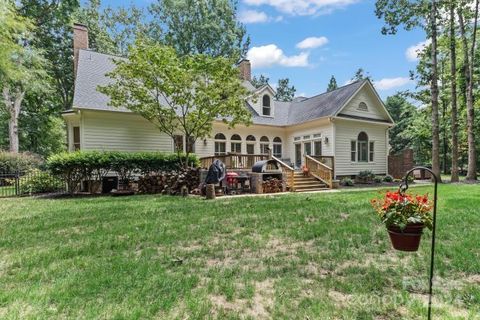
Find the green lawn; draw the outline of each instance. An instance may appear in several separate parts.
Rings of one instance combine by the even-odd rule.
[[[25,198],[0,200],[0,319],[22,318],[49,319],[53,318],[178,319],[245,319],[425,319],[426,309],[430,232],[424,235],[419,253],[400,253],[392,250],[384,227],[380,225],[369,204],[369,199],[377,193],[373,191],[352,191],[335,193],[299,194],[260,198],[233,198],[214,201],[161,196],[108,197],[54,200]],[[480,185],[442,185],[439,191],[438,240],[434,319],[477,319],[480,309]],[[415,192],[428,192],[429,186],[411,188]]]

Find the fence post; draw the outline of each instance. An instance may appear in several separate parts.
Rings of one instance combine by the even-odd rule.
[[[19,194],[19,172],[17,169],[15,172],[15,195],[18,196]]]

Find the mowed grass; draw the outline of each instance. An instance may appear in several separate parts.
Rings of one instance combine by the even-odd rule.
[[[391,249],[387,233],[371,209],[369,200],[378,193],[374,191],[352,191],[346,192],[221,199],[210,201],[200,199],[159,196],[106,197],[73,199],[0,199],[0,319],[101,318],[116,319],[425,319],[426,313],[430,244],[430,231],[424,235],[419,253],[401,253]],[[439,191],[434,319],[478,319],[480,310],[480,185],[441,185]],[[410,189],[416,193],[432,192],[430,185]]]

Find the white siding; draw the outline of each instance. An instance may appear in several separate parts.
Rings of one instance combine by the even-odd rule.
[[[384,108],[374,92],[371,88],[370,85],[366,84],[362,88],[349,102],[339,114],[345,114],[353,116],[376,119],[385,120],[390,120]],[[361,102],[364,102],[367,106],[369,111],[364,111],[358,110],[358,107]]]
[[[388,150],[387,131],[388,127],[384,125],[365,123],[360,121],[340,120],[335,120],[335,165],[336,175],[356,175],[363,170],[370,170],[377,174],[387,174],[387,154]],[[351,149],[350,144],[352,140],[357,140],[357,136],[362,131],[366,132],[370,141],[374,141],[375,145],[374,162],[351,162]]]
[[[155,126],[140,116],[129,113],[110,112],[81,111],[81,120],[82,128],[81,132],[82,150],[107,150],[130,151],[152,151],[173,152],[173,143],[170,137],[164,134],[161,134]]]

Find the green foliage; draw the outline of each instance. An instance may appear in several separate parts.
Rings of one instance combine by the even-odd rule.
[[[269,78],[263,75],[263,74],[259,76],[254,76],[251,81],[252,85],[257,89],[269,83]]]
[[[363,170],[358,173],[357,178],[371,180],[375,178],[375,174],[370,170]]]
[[[295,95],[296,89],[293,85],[289,86],[289,79],[287,78],[283,78],[285,79],[280,79],[278,80],[278,84],[276,90],[275,99],[279,101],[292,101]]]
[[[387,176],[383,177],[383,181],[386,182],[388,182],[389,183],[394,181],[394,178],[390,175],[385,175]]]
[[[153,18],[148,29],[149,35],[153,40],[174,48],[179,55],[204,54],[209,56],[230,58],[237,61],[246,54],[250,41],[246,34],[246,29],[236,18],[237,2],[230,0],[158,0],[149,7],[149,11]]]
[[[340,184],[340,185],[345,186],[354,186],[354,183],[352,179],[348,177],[345,177],[341,179]]]
[[[400,94],[387,97],[385,105],[395,123],[394,127],[390,128],[389,133],[389,140],[391,147],[391,153],[395,154],[405,149],[413,146],[410,137],[407,137],[407,130],[413,130],[412,125],[418,115],[418,111],[414,105],[408,102],[404,96]]]
[[[43,159],[37,155],[30,153],[15,153],[0,151],[0,172],[8,173],[12,173],[18,171],[23,172],[32,169],[39,168],[43,166]]]
[[[111,151],[107,152],[91,151],[79,151],[77,152],[66,152],[54,155],[48,158],[47,162],[47,166],[52,173],[56,175],[62,176],[69,186],[68,190],[72,193],[77,192],[81,181],[100,181],[110,171],[117,172],[121,180],[126,184],[134,173],[144,174],[176,170],[182,167],[182,163],[189,163],[196,167],[200,164],[196,155],[190,155],[187,160],[186,155],[168,154],[149,152],[138,152],[134,153]]]
[[[162,132],[168,135],[173,139],[175,135],[182,134],[189,140],[203,139],[211,135],[214,120],[221,120],[231,128],[238,124],[250,125],[252,116],[243,104],[248,92],[243,86],[238,76],[238,71],[233,65],[231,60],[220,57],[215,58],[205,55],[195,55],[179,56],[173,48],[138,40],[136,45],[130,49],[128,60],[115,60],[117,68],[107,75],[114,80],[111,84],[98,89],[110,97],[110,105],[117,107],[124,107],[140,115],[154,124]]]
[[[371,81],[372,81],[372,79],[369,73],[364,70],[363,68],[359,68],[355,73],[351,80],[353,82],[367,79]]]
[[[132,5],[128,8],[122,7],[113,8],[109,6],[103,9],[101,0],[90,0],[75,13],[75,20],[87,26],[89,30],[89,45],[90,49],[103,53],[126,56],[128,52],[128,46],[134,44],[137,35],[145,32],[145,14],[142,10]]]
[[[378,176],[375,176],[373,179],[374,182],[377,183],[382,183],[383,180],[382,177]]]
[[[32,169],[19,179],[19,189],[21,194],[28,194],[47,193],[59,191],[64,189],[65,183],[61,180],[52,175],[48,172],[37,169]]]
[[[334,76],[332,75],[328,85],[327,88],[327,92],[333,91],[334,90],[338,88],[337,82]]]

